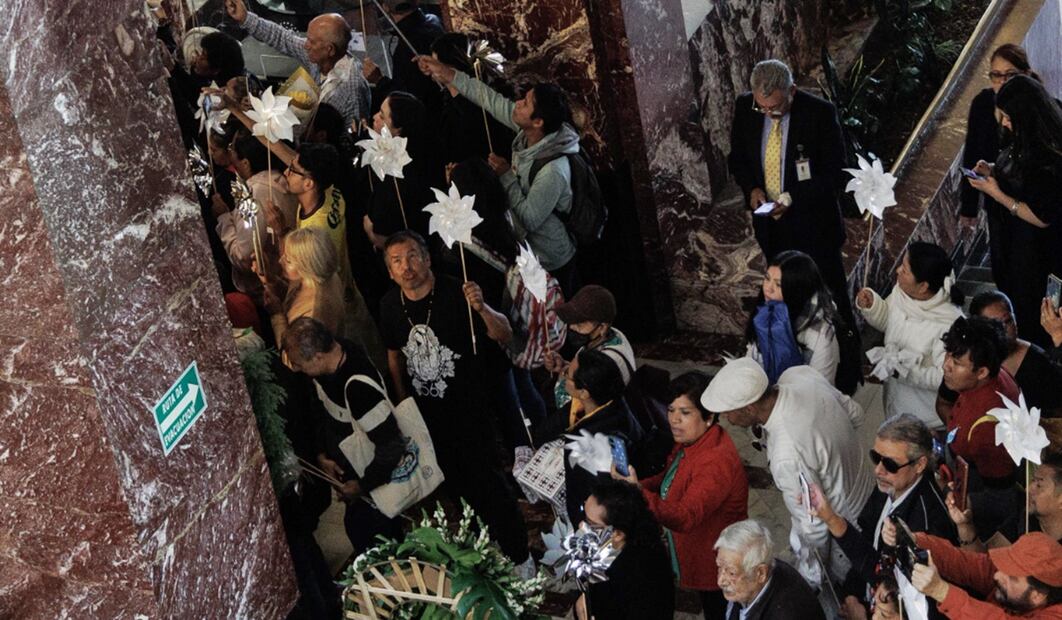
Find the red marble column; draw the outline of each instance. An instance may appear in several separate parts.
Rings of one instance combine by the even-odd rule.
[[[0,517],[0,617],[175,618],[285,617],[297,593],[283,531],[190,181],[149,18],[138,0],[49,3],[6,1],[4,11],[7,28],[0,33],[0,163],[0,299]],[[192,360],[197,362],[208,404],[205,414],[166,457],[150,409]]]

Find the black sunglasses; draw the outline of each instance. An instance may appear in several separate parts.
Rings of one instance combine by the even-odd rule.
[[[889,457],[884,457],[873,449],[868,452],[874,465],[882,464],[884,468],[888,473],[893,474],[897,473],[899,470],[916,462],[917,461],[909,461],[901,465],[891,458]]]

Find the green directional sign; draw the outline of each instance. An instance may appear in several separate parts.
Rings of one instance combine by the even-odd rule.
[[[194,360],[176,381],[158,401],[153,408],[154,417],[165,454],[168,455],[206,409],[207,404],[196,362]]]

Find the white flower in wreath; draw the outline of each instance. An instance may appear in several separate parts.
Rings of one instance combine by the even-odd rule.
[[[414,387],[419,395],[437,398],[443,398],[448,385],[445,379],[455,377],[455,361],[460,358],[459,354],[442,345],[432,330],[426,325],[417,325],[410,330],[406,345],[401,349],[407,360],[407,367]]]

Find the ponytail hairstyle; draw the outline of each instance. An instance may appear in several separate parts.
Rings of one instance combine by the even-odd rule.
[[[952,261],[946,252],[939,246],[931,243],[915,241],[909,244],[907,251],[911,272],[916,281],[927,284],[931,293],[935,294],[944,287],[945,280],[951,276],[953,269]],[[952,286],[949,293],[951,303],[958,306],[962,306],[964,302],[964,295],[958,287]]]

